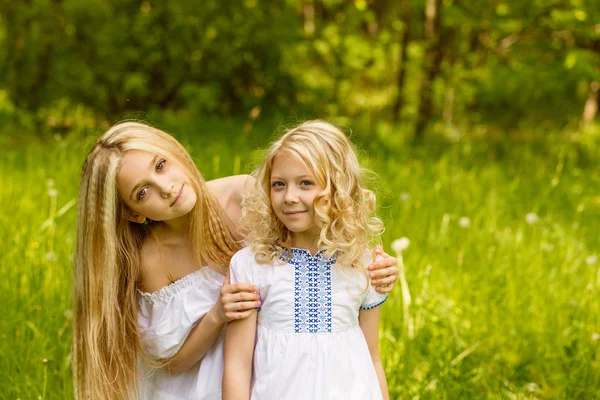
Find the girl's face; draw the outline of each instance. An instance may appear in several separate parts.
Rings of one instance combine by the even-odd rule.
[[[272,207],[278,217],[291,233],[294,247],[312,248],[313,247],[320,231],[315,222],[314,202],[316,195],[324,189],[317,184],[313,174],[302,162],[288,153],[278,153],[273,160],[270,181],[270,197]]]
[[[130,220],[141,223],[148,219],[155,221],[162,221],[171,220],[188,214],[196,204],[197,196],[186,173],[176,164],[156,154],[140,150],[132,150],[125,153],[120,165],[117,175],[117,187],[121,197],[132,212]]]

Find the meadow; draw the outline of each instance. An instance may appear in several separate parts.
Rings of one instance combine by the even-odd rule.
[[[402,132],[383,127],[368,135],[356,128],[352,138],[360,145],[363,164],[375,173],[368,175],[378,195],[380,214],[387,227],[382,239],[386,251],[393,255],[392,241],[406,237],[411,243],[401,254],[401,278],[384,306],[380,337],[380,346],[392,399],[600,399],[600,177],[598,140],[555,134],[543,139],[466,139],[455,141],[432,139],[417,147],[408,145]],[[71,261],[74,247],[76,204],[79,174],[85,156],[102,127],[44,136],[6,134],[0,140],[0,342],[0,399],[71,399]],[[241,123],[213,120],[190,122],[171,117],[157,124],[184,142],[207,180],[237,173],[248,173],[273,132],[273,125],[256,126],[244,135]]]

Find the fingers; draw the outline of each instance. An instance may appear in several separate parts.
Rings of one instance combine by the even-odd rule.
[[[394,276],[389,276],[378,279],[372,279],[370,283],[374,286],[383,286],[392,285],[396,282],[396,277]]]
[[[222,296],[222,300],[224,304],[229,303],[233,303],[253,301],[259,301],[260,297],[258,293],[242,292],[236,292],[238,293],[228,294]]]
[[[375,287],[375,290],[380,293],[384,294],[389,293],[391,292],[394,286],[394,284],[391,284],[387,286],[379,286]]]
[[[386,254],[380,246],[373,249],[373,254],[381,255],[382,258],[378,260],[374,260],[368,267],[369,270],[374,270],[396,266],[398,262],[397,259]]]
[[[226,284],[224,282],[224,284],[221,289],[221,294],[222,296],[229,293],[248,292],[252,293],[256,293],[258,292],[258,288],[254,285],[246,283]]]
[[[393,277],[394,282],[397,278],[398,272],[398,268],[394,266],[390,266],[390,267],[379,269],[371,270],[369,273],[369,277],[373,280],[374,280],[386,277]]]
[[[261,306],[261,302],[257,300],[258,301],[243,301],[224,304],[225,315],[228,321],[242,319],[246,318],[251,315],[251,313]]]

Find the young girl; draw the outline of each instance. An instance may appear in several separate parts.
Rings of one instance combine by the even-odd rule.
[[[256,191],[247,201],[245,219],[250,230],[246,240],[250,246],[236,253],[231,260],[230,269],[232,282],[239,281],[254,283],[259,288],[262,304],[259,312],[253,311],[249,318],[228,323],[225,345],[225,367],[223,381],[223,399],[308,399],[312,400],[353,399],[360,400],[389,398],[386,381],[378,350],[379,307],[388,296],[373,290],[365,271],[372,258],[367,243],[382,231],[381,221],[374,216],[375,203],[373,194],[364,188],[361,181],[361,170],[351,143],[339,129],[323,121],[310,121],[289,131],[270,147],[263,163],[256,173]]]
[[[76,397],[86,399],[221,399],[223,326],[230,320],[247,317],[260,303],[254,286],[243,283],[231,285],[223,275],[232,255],[239,250],[243,234],[233,222],[241,218],[241,200],[249,177],[239,176],[205,182],[185,149],[169,134],[144,124],[127,122],[115,125],[99,139],[88,156],[82,171],[78,210],[77,241],[74,268],[74,383]],[[387,258],[373,264],[378,285],[392,284],[396,277],[395,259]],[[391,285],[377,290],[388,292]]]

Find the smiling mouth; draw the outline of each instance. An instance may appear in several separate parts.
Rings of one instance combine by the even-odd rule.
[[[294,211],[292,212],[284,212],[285,215],[291,216],[301,214],[307,212],[305,211]]]
[[[182,184],[181,188],[178,194],[177,195],[177,196],[173,202],[170,206],[171,207],[176,204],[176,203],[179,199],[180,198],[183,191],[183,188],[184,184]]]

